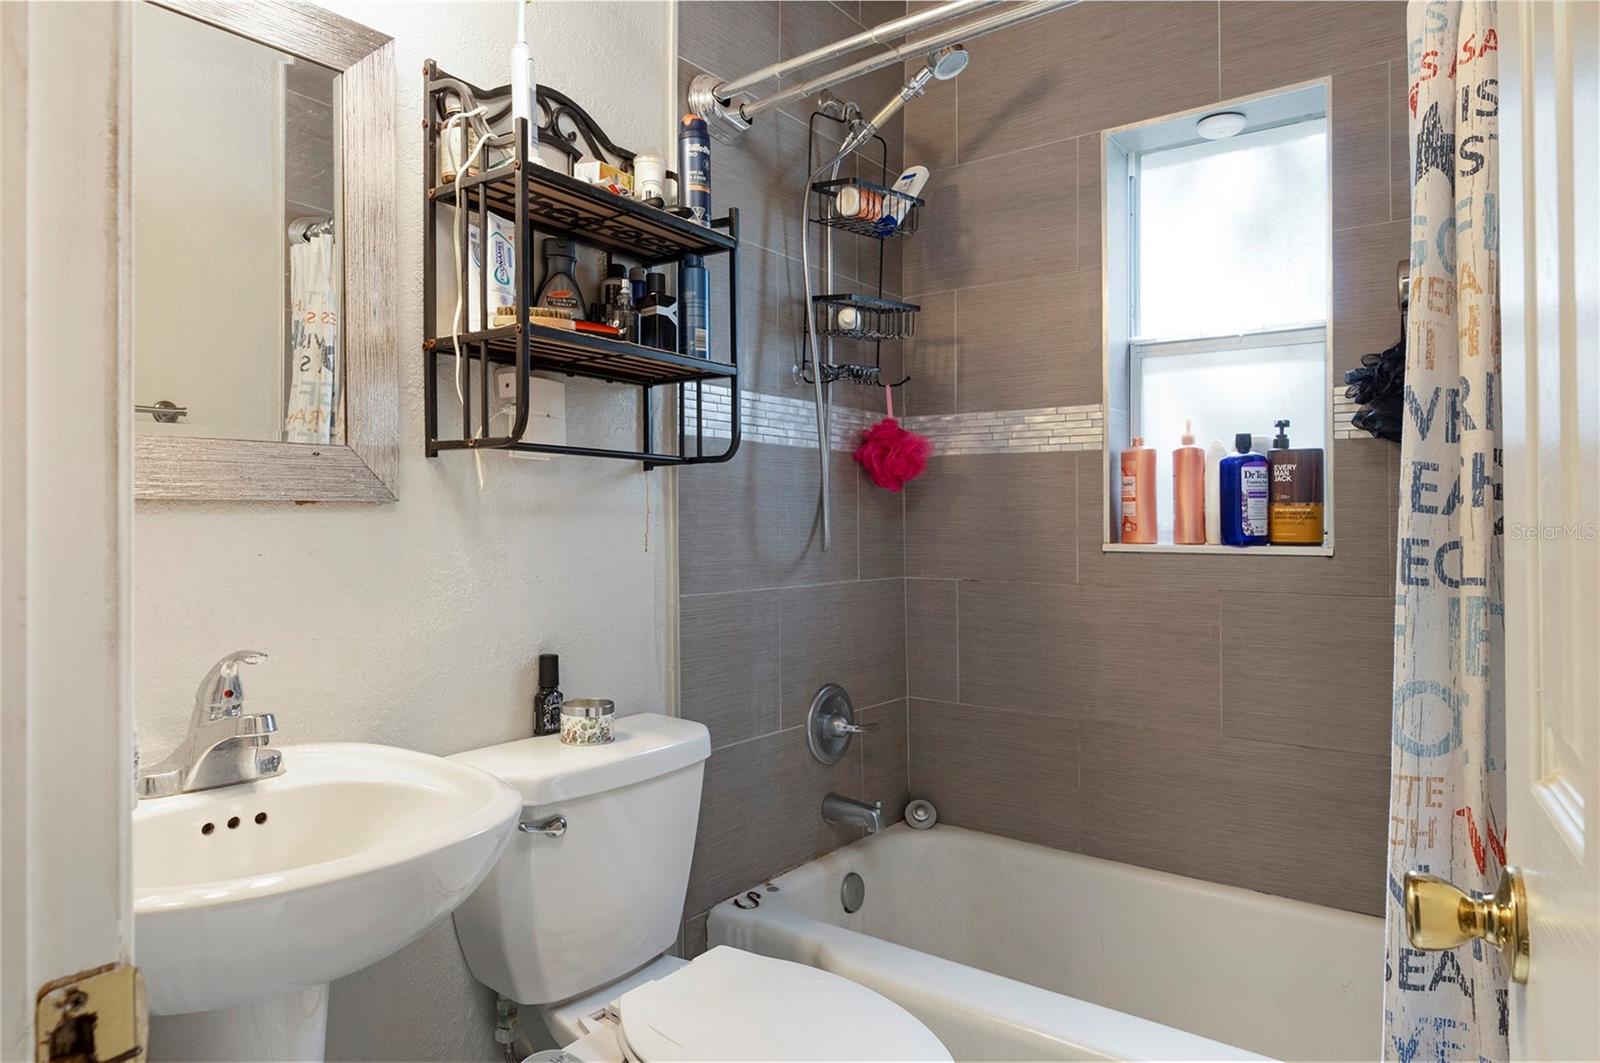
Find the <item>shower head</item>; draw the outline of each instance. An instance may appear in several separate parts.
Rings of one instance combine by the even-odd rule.
[[[866,123],[857,123],[844,145],[841,154],[847,154],[860,148],[911,99],[922,94],[930,80],[951,80],[965,69],[970,57],[962,45],[953,45],[930,53],[925,64],[912,76],[901,90],[893,97]]]
[[[931,53],[927,58],[927,63],[935,79],[943,81],[952,79],[959,75],[967,66],[970,56],[963,45],[952,45]]]

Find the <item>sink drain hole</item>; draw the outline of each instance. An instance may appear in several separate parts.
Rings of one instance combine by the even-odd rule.
[[[264,824],[268,818],[267,812],[258,812],[253,819],[256,824]]]
[[[233,816],[227,821],[227,825],[230,830],[238,827],[240,823],[239,817]]]
[[[207,821],[201,828],[201,833],[204,835],[209,835],[213,833],[215,829],[215,824]]]

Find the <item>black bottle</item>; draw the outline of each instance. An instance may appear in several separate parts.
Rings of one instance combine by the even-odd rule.
[[[644,346],[674,352],[678,351],[676,301],[665,292],[665,275],[658,272],[650,272],[646,278],[646,297],[637,305],[639,343]]]
[[[539,736],[559,734],[561,710],[563,696],[559,688],[559,660],[557,654],[545,653],[538,656],[539,687],[534,699],[534,735]]]

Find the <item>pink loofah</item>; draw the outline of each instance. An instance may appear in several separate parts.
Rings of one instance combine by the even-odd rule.
[[[922,474],[934,447],[926,437],[902,428],[893,416],[892,390],[888,395],[888,414],[885,419],[864,431],[862,442],[853,457],[866,468],[875,484],[892,492],[899,492],[904,484]]]

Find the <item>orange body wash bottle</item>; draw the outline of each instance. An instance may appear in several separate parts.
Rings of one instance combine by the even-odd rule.
[[[1181,440],[1182,445],[1172,453],[1174,513],[1173,543],[1194,545],[1206,543],[1205,512],[1205,474],[1206,452],[1195,444],[1191,420],[1186,420],[1185,432]]]
[[[1120,454],[1121,488],[1121,541],[1125,543],[1153,544],[1157,542],[1157,508],[1155,492],[1156,456],[1154,449],[1144,446],[1142,437],[1134,437],[1129,448]]]

